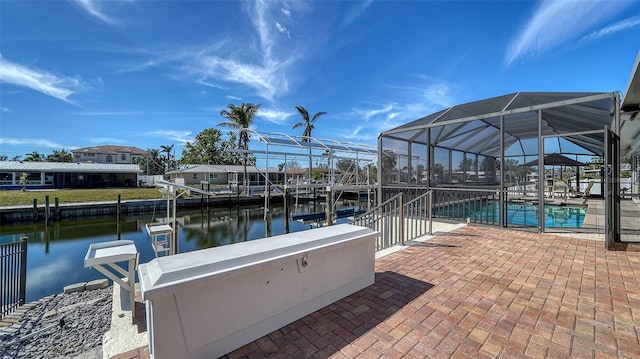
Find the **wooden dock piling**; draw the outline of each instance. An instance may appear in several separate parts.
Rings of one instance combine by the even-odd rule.
[[[33,209],[32,220],[34,223],[37,222],[38,218],[37,198],[34,198],[33,201]]]
[[[50,204],[49,195],[46,195],[45,198],[45,226],[48,226],[50,221]]]

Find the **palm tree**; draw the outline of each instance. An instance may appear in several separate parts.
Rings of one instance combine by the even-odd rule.
[[[310,142],[312,130],[315,129],[314,122],[321,116],[327,114],[327,113],[323,111],[315,114],[310,118],[308,110],[299,104],[296,109],[300,114],[303,121],[293,125],[293,129],[304,127],[304,130],[302,136],[302,142]],[[309,180],[311,180],[312,172],[312,165],[311,146],[309,146]]]
[[[36,151],[32,151],[34,152],[27,154],[27,155],[24,161],[29,162],[41,162],[44,160],[44,156]]]
[[[63,148],[63,149],[59,151],[54,149],[52,154],[46,157],[46,161],[51,162],[72,162],[73,160],[72,153],[68,152]]]
[[[219,123],[218,126],[227,127],[235,130],[240,131],[238,138],[238,149],[247,150],[250,136],[248,130],[253,125],[254,119],[258,110],[261,105],[259,104],[255,105],[251,103],[243,103],[239,107],[232,104],[228,105],[226,110],[225,108],[220,112],[221,116],[229,120]],[[243,159],[244,173],[243,182],[243,191],[247,191],[247,153],[243,152]]]
[[[163,165],[161,163],[162,161],[160,157],[160,153],[161,153],[159,149],[151,149],[149,150],[148,151],[148,156],[147,160],[149,163],[153,175],[162,174],[164,171]]]
[[[163,158],[160,154],[161,153],[159,149],[148,149],[146,155],[147,156],[137,158],[135,162],[139,165],[142,170],[148,175],[158,175],[164,173],[164,169]]]
[[[172,144],[170,145],[161,145],[161,152],[166,153],[166,166],[167,166],[166,170],[169,171],[171,167],[171,152],[173,151],[174,145]]]

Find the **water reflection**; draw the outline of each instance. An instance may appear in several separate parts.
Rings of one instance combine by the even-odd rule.
[[[178,240],[182,244],[193,244],[196,249],[208,248],[246,241],[264,237],[264,213],[262,208],[238,208],[222,212],[215,212],[203,210],[199,212],[192,212],[178,218],[181,238]],[[274,219],[284,220],[280,212],[271,210],[274,215]],[[284,224],[281,224],[282,229],[277,231],[277,235],[284,233]],[[179,251],[185,251],[192,250],[193,246],[185,249],[180,248]],[[295,230],[302,230],[306,228],[302,227]]]
[[[84,268],[84,258],[91,243],[125,239],[134,241],[140,254],[140,262],[145,263],[155,258],[150,239],[145,228],[146,224],[166,221],[166,218],[158,217],[157,214],[125,216],[118,222],[115,217],[89,219],[76,221],[54,222],[47,227],[42,224],[17,225],[0,227],[0,242],[10,242],[28,236],[27,277],[27,302],[52,294],[60,293],[65,285],[104,278],[102,274],[93,269]],[[229,207],[181,211],[177,212],[178,234],[178,252],[184,252],[258,239],[265,237],[265,229],[264,213],[262,207]],[[285,233],[284,214],[282,206],[275,205],[271,207],[273,236]],[[290,225],[290,232],[296,232],[308,229],[309,225],[293,221]],[[313,211],[313,204],[299,204],[295,212],[307,213]],[[354,206],[360,208],[357,202],[345,203],[341,206]]]

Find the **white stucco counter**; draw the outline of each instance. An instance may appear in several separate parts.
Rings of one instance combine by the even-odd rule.
[[[379,233],[367,228],[343,224],[164,257],[157,258],[139,267],[140,290],[146,303],[148,332],[150,337],[150,352],[153,358],[209,358],[221,356],[275,330],[374,283],[375,263],[375,239]]]

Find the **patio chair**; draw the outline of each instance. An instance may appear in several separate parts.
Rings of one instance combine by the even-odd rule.
[[[594,181],[590,181],[587,187],[584,192],[584,196],[586,197],[590,196],[590,192],[595,182]]]

